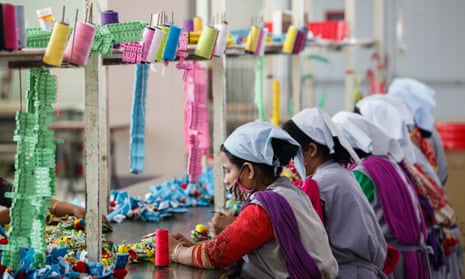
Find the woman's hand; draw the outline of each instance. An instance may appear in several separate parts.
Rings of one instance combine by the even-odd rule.
[[[224,211],[226,212],[215,212],[214,215],[208,224],[209,228],[209,230],[213,235],[217,235],[221,233],[224,229],[232,223],[233,223],[236,217],[234,216],[233,212],[229,211]]]
[[[194,245],[195,244],[183,235],[180,233],[176,233],[171,235],[175,240],[183,244],[183,246],[189,247]]]

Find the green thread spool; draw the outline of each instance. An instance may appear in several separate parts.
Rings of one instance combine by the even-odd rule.
[[[165,25],[164,25],[157,26],[164,31],[164,34],[160,43],[160,44],[156,57],[155,56],[155,61],[162,61],[165,48],[168,36],[169,30],[170,30],[169,26]]]
[[[206,26],[206,27],[202,32],[200,36],[199,41],[196,48],[194,52],[195,55],[206,59],[211,59],[215,45],[216,45],[216,41],[218,34],[218,30],[215,28],[211,26]]]

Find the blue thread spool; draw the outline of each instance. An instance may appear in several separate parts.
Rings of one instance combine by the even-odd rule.
[[[170,25],[169,29],[169,33],[167,39],[165,48],[163,56],[163,59],[170,61],[174,60],[176,56],[176,52],[178,44],[182,29],[174,25]]]

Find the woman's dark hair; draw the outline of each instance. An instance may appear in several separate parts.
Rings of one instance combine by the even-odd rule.
[[[8,197],[5,196],[5,193],[8,192],[12,192],[13,188],[13,184],[8,181],[7,180],[0,177],[0,205],[5,207],[10,208],[11,207],[12,199]]]
[[[368,153],[358,148],[354,148],[354,150],[359,157],[362,158],[368,157],[371,154],[369,153]]]
[[[334,144],[334,148],[335,152],[331,155],[328,147],[315,141],[304,133],[295,123],[292,118],[283,124],[282,128],[288,132],[302,147],[304,147],[311,143],[317,144],[318,148],[319,155],[325,159],[332,159],[342,164],[345,164],[351,161],[352,158],[345,148],[342,145],[337,137],[333,137]]]
[[[430,131],[425,130],[418,127],[418,129],[422,138],[430,138],[432,136],[432,132]]]
[[[287,165],[293,157],[295,157],[297,153],[299,147],[295,145],[290,143],[286,140],[275,138],[271,138],[271,144],[273,149],[274,155],[279,162],[281,166]],[[275,167],[262,163],[250,162],[259,167],[265,176],[271,176],[275,177],[279,176],[283,169],[283,167],[278,167],[275,171]],[[247,161],[234,155],[225,148],[223,144],[222,146],[221,144],[220,151],[225,153],[228,158],[230,162],[239,167],[243,165]]]

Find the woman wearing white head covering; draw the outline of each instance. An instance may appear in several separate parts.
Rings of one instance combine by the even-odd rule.
[[[389,95],[403,100],[410,108],[414,116],[416,128],[412,134],[412,140],[421,152],[421,154],[417,155],[418,161],[429,177],[435,180],[437,184],[444,186],[448,175],[448,166],[443,145],[437,130],[434,125],[434,118],[433,113],[436,103],[434,99],[435,94],[434,90],[425,84],[414,79],[406,78],[397,78],[391,84],[388,91]],[[447,258],[448,262],[449,278],[461,278],[463,274],[463,266],[461,245],[454,245],[454,251]],[[460,233],[457,226],[450,229],[456,238],[460,240]],[[427,165],[430,164],[431,168]]]
[[[171,260],[184,264],[205,268],[223,268],[243,259],[239,274],[240,278],[337,278],[338,267],[329,245],[328,236],[308,197],[298,188],[292,185],[289,179],[280,176],[283,167],[294,157],[298,170],[303,171],[303,167],[299,167],[302,157],[300,145],[281,129],[266,122],[251,122],[238,127],[225,141],[221,149],[221,157],[223,165],[225,185],[237,184],[241,190],[250,193],[238,217],[220,233],[210,240],[195,244],[189,242],[181,235],[177,234],[170,237]]]
[[[419,195],[428,200],[429,207],[434,208],[434,213],[424,209],[426,222],[431,234],[436,232],[433,229],[435,224],[441,224],[441,230],[445,232],[446,238],[454,242],[458,236],[451,236],[449,228],[456,225],[456,217],[455,212],[450,205],[444,190],[440,185],[437,176],[429,163],[425,163],[424,157],[420,150],[415,145],[411,143],[409,135],[406,132],[406,126],[402,119],[401,112],[388,103],[377,100],[370,100],[357,105],[362,116],[370,120],[396,139],[399,143],[404,153],[407,154],[413,150],[414,158],[413,163],[407,155],[401,163],[407,173],[413,181]],[[444,266],[440,257],[435,257],[441,261],[435,261],[435,268],[433,271],[433,277],[438,278],[445,276],[446,271]],[[439,250],[435,250],[436,254],[443,253]],[[461,264],[459,266],[460,270],[454,273],[461,273]],[[399,129],[403,130],[402,134],[398,134]],[[461,254],[457,254],[457,258],[461,258]],[[436,235],[434,236],[438,238],[443,238]]]
[[[300,112],[282,126],[302,146],[306,171],[306,175],[310,175],[317,182],[322,202],[326,229],[328,233],[332,250],[339,264],[339,278],[349,279],[354,278],[384,278],[383,268],[386,257],[386,244],[383,234],[372,209],[351,172],[340,164],[360,160],[350,145],[340,133],[327,113],[317,108],[309,108]]]
[[[434,118],[433,114],[436,104],[434,97],[435,93],[433,89],[421,82],[410,78],[395,78],[391,84],[388,91],[388,96],[401,100],[408,106],[414,118],[415,126],[412,135],[417,145],[421,150],[427,160],[433,167],[437,174],[442,185],[446,182],[448,174],[448,166],[442,141],[434,125]]]
[[[389,278],[430,278],[426,247],[426,239],[427,235],[426,226],[423,219],[419,202],[414,189],[405,174],[396,163],[403,159],[403,154],[396,140],[387,135],[383,130],[367,119],[358,114],[347,112],[339,112],[332,117],[334,122],[341,130],[344,135],[362,159],[362,163],[354,167],[353,171],[361,187],[371,204],[374,210],[387,242],[402,252],[402,259]]]

